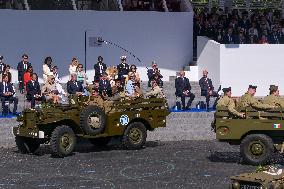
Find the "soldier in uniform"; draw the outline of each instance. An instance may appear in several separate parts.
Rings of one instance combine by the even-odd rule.
[[[276,107],[271,105],[265,104],[256,99],[254,96],[255,95],[257,86],[249,85],[248,91],[240,98],[239,107],[241,108],[252,107],[259,110],[263,110],[272,109]]]
[[[129,66],[126,62],[126,56],[121,56],[121,58],[120,56],[121,62],[118,66],[117,64],[118,76],[121,77],[126,77],[128,75],[129,71]]]
[[[235,103],[231,97],[232,93],[231,92],[231,87],[228,88],[224,88],[222,89],[224,93],[224,96],[219,99],[217,103],[217,108],[220,107],[227,107],[229,112],[234,115],[239,117],[244,118],[246,114],[238,112],[235,108]]]
[[[162,90],[163,89],[158,86],[160,85],[158,85],[156,80],[152,80],[151,85],[152,86],[151,91],[145,94],[146,97],[162,98],[165,98],[165,96]]]
[[[284,99],[281,98],[279,94],[279,91],[278,86],[272,85],[270,85],[269,91],[270,89],[270,94],[264,98],[262,102],[265,104],[271,105],[274,106],[279,106],[283,108],[284,106]]]

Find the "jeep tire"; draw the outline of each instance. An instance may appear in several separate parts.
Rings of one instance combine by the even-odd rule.
[[[24,137],[22,136],[16,136],[15,138],[15,142],[19,151],[24,154],[30,153],[34,153],[40,146],[40,144],[36,139]]]
[[[147,136],[147,131],[143,123],[139,122],[132,122],[134,123],[130,123],[124,132],[124,134],[122,137],[122,144],[125,149],[136,150],[134,149],[139,149],[145,144]]]
[[[274,144],[271,138],[268,136],[264,134],[250,134],[243,139],[240,145],[240,152],[243,159],[246,163],[253,165],[263,165],[267,163],[274,152],[275,148],[274,149]]]
[[[99,134],[99,133],[103,132],[106,126],[106,116],[104,112],[100,107],[96,106],[88,106],[83,110],[82,111],[80,117],[80,125],[83,130],[88,134],[93,135]],[[95,123],[92,123],[92,116],[94,116],[94,118],[98,118],[99,120],[99,121],[96,126]]]
[[[51,135],[50,144],[52,155],[55,157],[64,157],[70,155],[73,151],[75,147],[76,143],[76,137],[73,131],[69,126],[63,125],[55,128]]]

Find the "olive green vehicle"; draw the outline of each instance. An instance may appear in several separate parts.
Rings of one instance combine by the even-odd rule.
[[[257,168],[259,169],[254,172],[250,173],[246,173],[231,177],[231,189],[284,189],[284,171],[283,166],[277,165],[273,165],[275,166],[269,166]]]
[[[245,119],[238,118],[230,114],[227,109],[221,107],[216,110],[214,122],[212,124],[212,128],[216,133],[216,138],[221,142],[226,142],[232,145],[240,145],[240,152],[241,156],[246,163],[254,165],[266,164],[269,160],[271,155],[277,150],[282,153],[284,150],[284,109],[275,109],[268,111],[258,111],[254,109],[250,108],[238,110],[245,113]]]
[[[21,153],[33,153],[39,148],[40,144],[49,143],[52,151],[52,155],[59,157],[63,157],[72,153],[76,144],[76,137],[88,138],[93,145],[106,145],[112,137],[120,137],[123,146],[127,149],[139,149],[144,145],[147,135],[147,130],[152,131],[156,128],[166,126],[166,117],[169,113],[166,99],[151,98],[149,99],[144,99],[113,101],[105,101],[99,97],[88,97],[84,96],[80,97],[75,96],[70,99],[70,103],[66,105],[55,105],[45,106],[35,109],[25,109],[18,118],[19,126],[13,128],[13,132],[15,136],[16,145]]]

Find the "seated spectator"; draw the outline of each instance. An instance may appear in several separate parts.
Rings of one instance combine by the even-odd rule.
[[[158,85],[162,88],[163,86],[163,82],[162,80],[163,76],[161,74],[157,64],[154,60],[152,63],[152,69],[148,69],[147,73],[149,81],[148,82],[148,87],[151,87],[151,81],[154,80],[156,81]]]
[[[34,108],[35,106],[35,102],[38,101],[45,101],[45,97],[41,95],[40,85],[38,81],[38,78],[36,73],[34,73],[32,74],[32,78],[31,80],[27,82],[26,86],[26,90],[27,94],[26,96],[28,101],[32,102],[31,103],[31,108]]]
[[[163,92],[162,88],[160,88],[155,80],[152,80],[151,83],[151,91],[145,94],[146,97],[155,98],[165,98],[165,96]]]
[[[77,74],[77,81],[81,83],[83,86],[84,87],[88,86],[87,85],[87,79],[88,79],[86,74],[84,70],[83,71],[83,66],[82,64],[78,64],[77,71],[76,76]]]
[[[51,71],[52,67],[52,58],[50,57],[46,57],[44,61],[43,68],[43,79],[45,84],[47,81],[48,76],[51,75],[52,75],[52,69]]]
[[[129,66],[126,62],[126,56],[121,56],[120,59],[121,59],[121,63],[117,66],[118,74],[118,75],[120,78],[125,77],[128,75],[129,70]]]
[[[76,95],[80,96],[83,95],[84,91],[84,88],[82,84],[76,80],[77,78],[76,74],[72,73],[74,74],[71,74],[71,81],[70,79],[67,83],[67,92],[72,95]]]
[[[79,60],[78,62],[77,58],[73,58],[70,65],[69,66],[69,73],[70,75],[75,74],[76,74],[78,63],[79,65]]]
[[[206,107],[208,111],[209,107],[210,97],[217,97],[214,103],[213,108],[215,108],[218,100],[219,98],[219,97],[218,93],[214,91],[214,87],[213,86],[212,81],[211,79],[206,76],[208,76],[208,72],[207,70],[203,70],[203,77],[199,80],[199,84],[201,89],[201,96],[205,96],[206,98]]]
[[[136,82],[140,87],[140,83],[141,81],[139,73],[138,74],[137,69],[136,64],[135,66],[134,64],[130,66],[130,70],[129,71],[133,73],[134,73]]]
[[[108,75],[108,79],[110,82],[112,88],[115,84],[115,79],[118,78],[118,74],[117,67],[115,66],[110,66],[112,67],[108,67],[106,71],[106,72]]]
[[[175,86],[176,90],[175,94],[176,96],[181,98],[182,104],[182,108],[183,110],[187,110],[190,109],[192,103],[195,97],[195,95],[189,91],[191,91],[191,86],[188,78],[185,77],[185,73],[184,71],[180,71],[179,75],[181,76],[175,79]],[[181,109],[180,105],[177,101],[176,107],[177,105],[178,109]],[[187,104],[187,106],[185,102],[187,96],[188,97],[189,97]]]
[[[235,38],[233,34],[233,29],[231,28],[229,28],[226,35],[224,37],[224,44],[234,44],[235,42]]]
[[[278,33],[278,29],[275,27],[274,26],[273,31],[269,36],[268,40],[270,44],[280,44],[280,37]]]
[[[103,96],[108,96],[108,97],[112,96],[111,92],[112,93],[110,82],[108,79],[108,76],[106,72],[105,71],[102,75],[101,79],[99,83],[99,93]]]
[[[32,78],[33,70],[32,66],[28,66],[28,67],[25,73],[24,74],[24,86],[26,87],[27,82],[29,82]]]
[[[4,71],[5,66],[6,66],[4,62],[3,61],[4,57],[2,56],[0,56],[0,73],[1,75]],[[1,79],[2,81],[2,76]]]
[[[16,115],[17,115],[17,111],[18,99],[17,97],[14,97],[15,92],[14,87],[11,83],[8,82],[8,75],[3,75],[3,80],[0,84],[0,93],[2,105],[2,114],[3,116],[7,116],[9,112],[9,103],[14,103],[13,114]]]
[[[103,61],[103,57],[101,56],[98,57],[98,62],[94,65],[95,73],[94,80],[99,80],[102,75],[102,73],[106,72],[107,67],[105,63]]]
[[[139,86],[137,86],[135,76],[135,74],[131,72],[130,71],[128,77],[129,79],[126,84],[126,88],[125,95],[131,99],[134,99],[142,96],[143,95],[141,90]]]
[[[10,71],[10,66],[9,65],[5,65],[3,72],[3,73],[0,74],[0,82],[2,82],[3,76],[3,75],[7,75],[8,77],[8,82],[11,83],[12,79],[12,75]]]
[[[60,102],[59,99],[59,93],[56,86],[55,79],[53,75],[49,75],[51,76],[48,76],[47,81],[42,88],[42,93],[45,97],[47,101],[51,100],[54,104],[56,104]]]
[[[106,99],[112,101],[116,101],[120,100],[120,99],[125,97],[124,87],[122,86],[121,82],[121,78],[116,78],[115,80],[115,84],[112,88],[112,95],[111,97],[107,97]]]
[[[52,75],[55,77],[55,81],[56,83],[60,83],[61,82],[61,78],[59,76],[58,71],[58,67],[57,66],[53,66],[51,70],[52,71]]]

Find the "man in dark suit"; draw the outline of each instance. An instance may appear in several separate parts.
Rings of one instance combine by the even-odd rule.
[[[28,56],[27,54],[23,54],[22,56],[22,60],[19,62],[17,67],[18,73],[18,78],[20,93],[24,93],[24,74],[28,67],[31,66],[31,63],[28,62]]]
[[[38,101],[45,101],[45,97],[41,95],[40,85],[38,81],[38,78],[36,73],[33,73],[32,78],[31,80],[27,82],[26,86],[27,96],[26,94],[27,100],[31,102],[31,108],[34,108],[35,106],[35,102]]]
[[[112,91],[110,83],[110,81],[108,81],[107,77],[107,73],[104,73],[103,72],[102,77],[99,83],[99,93],[103,96],[112,96]]]
[[[180,71],[180,77],[176,78],[175,81],[175,86],[176,90],[175,94],[176,96],[181,98],[182,104],[182,108],[183,110],[188,109],[190,109],[191,104],[195,97],[195,95],[194,94],[190,92],[191,88],[191,86],[188,78],[185,77],[185,73],[184,71]],[[185,98],[188,97],[189,97],[189,99],[187,103],[187,106],[185,106]],[[180,107],[177,101],[177,106],[180,110]]]
[[[121,59],[121,63],[117,66],[118,74],[118,75],[121,79],[124,75],[128,75],[129,70],[129,66],[126,62],[126,56],[121,56],[120,59]]]
[[[84,90],[82,83],[77,81],[77,77],[76,74],[71,74],[71,81],[70,79],[67,83],[67,92],[72,95],[77,95],[79,96],[83,94]]]
[[[106,71],[107,67],[105,63],[103,63],[103,57],[101,56],[98,57],[98,61],[94,66],[95,72],[94,81],[97,80],[99,80],[103,72],[104,73]]]
[[[203,77],[199,80],[199,84],[201,89],[201,96],[205,96],[206,98],[206,103],[207,107],[206,107],[208,111],[209,107],[210,98],[211,96],[213,97],[217,97],[214,103],[213,109],[214,107],[215,109],[218,100],[219,98],[219,97],[218,93],[214,91],[214,86],[213,88],[212,80],[207,77],[208,73],[208,71],[207,70],[203,70]]]
[[[13,114],[16,115],[17,115],[17,112],[18,98],[14,97],[15,92],[14,87],[11,83],[8,82],[8,75],[4,74],[3,77],[3,82],[0,83],[0,93],[2,105],[2,115],[7,116],[9,112],[9,103],[14,102]]]
[[[223,41],[224,39],[224,44],[234,44],[235,42],[235,38],[233,34],[233,29],[231,28],[229,28],[227,34],[224,36]]]
[[[275,27],[273,27],[273,31],[269,36],[268,40],[270,44],[280,44],[281,39],[280,38],[279,34],[278,33],[278,29]]]
[[[0,56],[0,73],[1,75],[4,71],[5,66],[6,66],[3,61],[4,57],[2,56]]]
[[[163,76],[161,74],[157,64],[154,60],[152,63],[152,69],[148,69],[147,73],[149,81],[148,79],[148,87],[151,87],[151,81],[154,80],[155,80],[158,85],[158,86],[162,88],[163,86],[163,82],[162,80]]]

